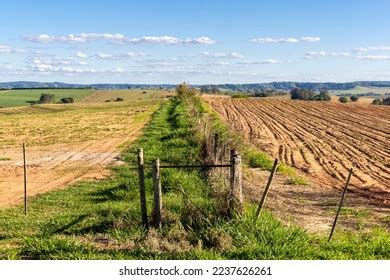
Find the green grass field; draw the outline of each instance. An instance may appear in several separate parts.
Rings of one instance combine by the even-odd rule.
[[[368,92],[372,92],[378,94],[383,94],[390,93],[390,88],[386,87],[366,87],[358,86],[350,90],[332,90],[328,92],[332,95],[336,95],[344,93],[351,94],[363,94]]]
[[[25,106],[29,105],[33,102],[38,101],[41,94],[44,93],[54,94],[55,96],[56,102],[59,102],[61,98],[68,97],[73,97],[77,101],[81,100],[92,94],[95,91],[91,89],[28,89],[24,90],[0,90],[0,108],[10,107]]]
[[[31,197],[28,216],[24,216],[22,207],[0,210],[0,259],[390,259],[390,238],[386,230],[378,228],[368,232],[345,232],[338,230],[330,243],[326,243],[326,236],[312,235],[297,227],[283,225],[266,210],[257,222],[252,221],[255,205],[246,203],[244,215],[228,217],[220,196],[214,192],[202,171],[194,170],[166,169],[162,171],[163,205],[164,224],[159,228],[146,230],[140,224],[138,185],[138,178],[136,170],[130,168],[136,164],[136,151],[138,147],[143,147],[145,151],[147,199],[149,214],[152,208],[152,190],[150,164],[154,159],[159,158],[163,164],[192,164],[200,162],[202,151],[201,137],[195,126],[198,120],[191,116],[188,101],[177,99],[173,99],[163,104],[144,131],[144,133],[123,155],[128,165],[116,167],[114,174],[111,178],[101,181],[79,183],[66,189]],[[183,189],[187,196],[180,194],[179,188]],[[198,108],[200,112],[205,112],[205,108]]]

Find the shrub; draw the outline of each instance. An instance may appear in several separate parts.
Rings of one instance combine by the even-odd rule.
[[[143,90],[142,94],[146,94],[148,92],[144,91]]]
[[[340,96],[342,97],[339,97],[339,102],[343,103],[347,103],[348,102],[348,98],[344,96]]]
[[[374,105],[382,105],[383,103],[382,99],[378,98],[377,98],[373,100],[372,103]]]
[[[313,100],[318,101],[330,101],[331,99],[330,95],[329,95],[327,90],[321,90],[319,94],[315,95]]]
[[[353,96],[350,96],[350,101],[355,102],[357,101],[359,97],[355,95],[351,95]]]
[[[245,94],[236,94],[232,95],[232,98],[249,98],[249,96]]]
[[[39,99],[38,103],[41,104],[53,103],[55,99],[55,95],[46,93],[42,93]]]
[[[390,105],[390,97],[385,97],[387,98],[383,99],[382,103],[384,104],[382,105]]]
[[[118,102],[124,101],[124,99],[120,97],[119,97],[115,100]]]
[[[74,98],[72,97],[64,97],[66,98],[62,98],[61,101],[63,103],[74,103]]]
[[[311,90],[307,89],[295,88],[290,91],[291,97],[291,99],[296,100],[315,100],[315,93]]]

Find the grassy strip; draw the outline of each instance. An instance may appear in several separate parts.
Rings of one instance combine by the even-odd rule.
[[[106,180],[95,182],[82,182],[66,189],[39,195],[31,199],[28,217],[24,217],[22,207],[0,210],[0,258],[7,259],[31,258],[36,259],[334,259],[366,259],[389,258],[390,239],[386,231],[379,229],[373,232],[361,235],[337,232],[333,241],[328,244],[325,239],[310,235],[296,227],[285,227],[265,210],[258,223],[253,223],[252,216],[254,205],[247,205],[244,216],[231,219],[224,218],[223,211],[218,198],[213,193],[201,170],[183,170],[175,169],[163,170],[162,177],[164,213],[164,225],[160,228],[147,231],[140,226],[138,187],[138,178],[136,172],[130,168],[135,162],[135,151],[139,146],[145,149],[145,159],[148,166],[155,158],[160,158],[163,163],[172,164],[198,163],[200,159],[201,145],[193,126],[196,120],[190,117],[187,103],[178,99],[173,99],[163,105],[156,113],[143,135],[124,155],[129,165],[116,168],[114,176]],[[152,199],[150,174],[148,170],[147,177],[148,210],[152,210]],[[181,195],[177,188],[183,188],[187,196]]]

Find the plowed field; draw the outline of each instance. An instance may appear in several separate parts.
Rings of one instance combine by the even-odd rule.
[[[252,143],[269,154],[288,164],[301,170],[316,184],[321,186],[341,188],[346,180],[349,168],[354,167],[354,175],[351,181],[350,190],[360,195],[389,204],[390,196],[390,108],[386,106],[381,106],[350,104],[339,104],[331,102],[311,102],[272,98],[268,99],[237,99],[218,97],[206,97],[207,101],[212,105],[213,109],[219,113],[233,129],[241,133]]]

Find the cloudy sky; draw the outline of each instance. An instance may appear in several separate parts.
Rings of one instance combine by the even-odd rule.
[[[310,1],[298,0],[294,1],[206,0],[154,0],[134,1],[104,0],[98,1],[50,0],[5,0],[0,2],[0,82],[25,80],[42,81],[58,81],[76,83],[178,83],[184,81],[196,84],[217,83],[248,83],[278,81],[334,81],[338,82],[362,80],[390,80],[390,0],[352,1],[346,0]]]

